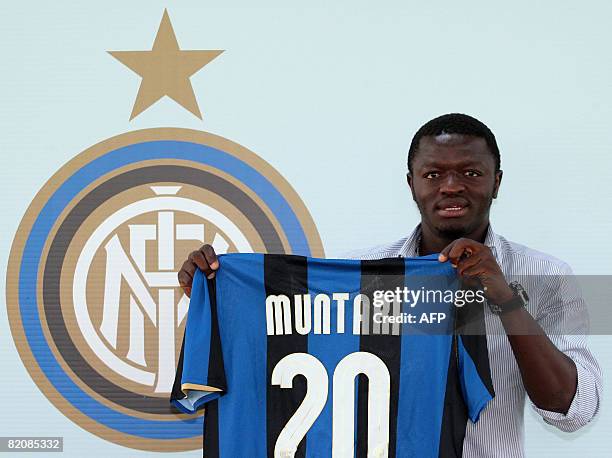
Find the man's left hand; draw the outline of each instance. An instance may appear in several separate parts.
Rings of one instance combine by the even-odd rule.
[[[457,270],[457,273],[466,284],[470,286],[479,286],[483,288],[485,295],[490,302],[497,304],[502,304],[511,300],[514,294],[512,290],[509,286],[490,248],[482,243],[466,238],[461,238],[452,242],[442,250],[438,258],[440,262],[446,262],[448,259]]]

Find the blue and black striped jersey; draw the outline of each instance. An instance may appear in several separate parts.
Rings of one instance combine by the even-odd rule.
[[[204,424],[204,457],[457,457],[461,455],[467,420],[475,421],[493,395],[485,332],[457,333],[457,326],[471,307],[470,327],[485,330],[477,304],[457,308],[459,284],[451,264],[437,262],[437,256],[386,259],[373,261],[317,259],[291,255],[233,254],[219,256],[220,267],[214,280],[206,280],[199,270],[195,275],[184,340],[171,399],[178,409],[191,414],[206,405]]]

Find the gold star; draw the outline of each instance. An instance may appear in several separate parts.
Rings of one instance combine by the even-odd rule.
[[[191,83],[189,78],[199,70],[223,52],[223,50],[180,50],[167,10],[165,10],[151,51],[109,51],[110,54],[133,71],[142,77],[142,79],[130,118],[130,121],[164,96],[168,96],[200,119],[202,118]]]

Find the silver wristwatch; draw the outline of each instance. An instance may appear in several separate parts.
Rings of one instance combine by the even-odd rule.
[[[527,293],[521,284],[515,281],[509,283],[509,287],[513,290],[514,296],[511,300],[502,304],[496,304],[488,303],[490,309],[492,313],[499,315],[519,308],[526,307],[529,301]]]

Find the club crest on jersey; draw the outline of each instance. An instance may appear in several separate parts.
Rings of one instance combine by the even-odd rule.
[[[303,203],[287,181],[258,155],[235,143],[212,134],[187,129],[161,128],[124,133],[91,147],[62,167],[44,186],[28,208],[14,239],[7,274],[7,306],[11,329],[20,356],[32,378],[43,393],[61,412],[89,432],[124,446],[150,451],[180,451],[201,448],[202,416],[195,419],[172,409],[169,399],[189,302],[178,286],[177,273],[188,252],[204,243],[211,243],[217,252],[268,252],[323,256],[323,249],[315,225]]]

